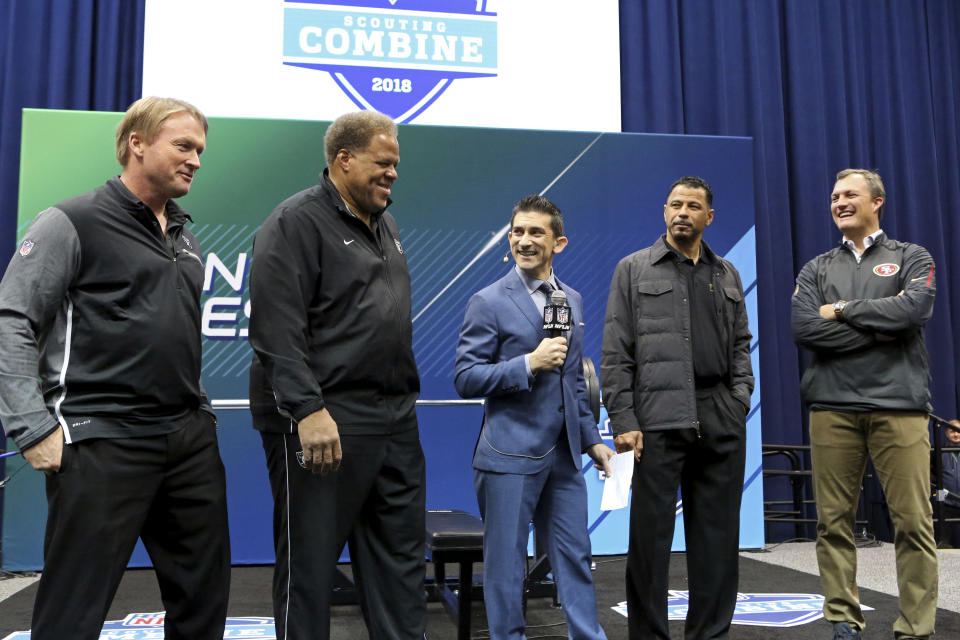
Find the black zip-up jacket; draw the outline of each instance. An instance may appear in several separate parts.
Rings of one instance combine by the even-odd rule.
[[[877,410],[930,411],[929,366],[923,327],[932,314],[935,295],[934,262],[927,250],[916,244],[898,242],[881,233],[875,243],[866,249],[859,264],[851,250],[842,245],[818,256],[806,264],[798,275],[792,301],[792,328],[796,344],[813,351],[813,362],[804,374],[801,384],[802,399],[813,409],[861,412]],[[846,300],[841,322],[820,318],[819,307]]]
[[[167,232],[165,237],[153,212],[115,176],[102,186],[41,212],[27,231],[0,284],[0,417],[6,434],[25,450],[62,425],[66,443],[97,437],[146,436],[174,432],[197,407],[211,411],[200,382],[201,355],[200,302],[204,268],[197,240],[184,226],[189,217],[173,200],[167,203]]]
[[[342,199],[324,170],[319,184],[289,197],[273,211],[256,234],[250,280],[251,306],[250,341],[255,353],[250,371],[250,397],[255,429],[273,432],[295,432],[297,422],[326,406],[343,434],[380,434],[415,427],[415,404],[419,389],[419,379],[413,354],[409,274],[395,219],[386,210],[372,216],[372,229],[346,209]]]
[[[625,257],[617,264],[611,284],[606,313],[602,345],[601,379],[604,399],[615,435],[637,430],[700,429],[696,406],[688,281],[680,272],[662,235],[653,245]],[[711,257],[714,300],[721,340],[728,353],[728,370],[724,382],[734,398],[742,404],[746,415],[754,385],[750,355],[751,338],[740,276],[733,264],[717,255],[702,241],[701,253]]]

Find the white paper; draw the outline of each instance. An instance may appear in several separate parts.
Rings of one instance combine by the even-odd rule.
[[[629,493],[633,475],[634,453],[633,450],[617,454],[610,459],[610,464],[613,473],[605,478],[600,510],[607,511],[619,509],[627,506],[629,499]]]

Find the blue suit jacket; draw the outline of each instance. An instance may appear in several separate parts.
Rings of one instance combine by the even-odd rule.
[[[567,446],[577,468],[581,468],[581,454],[587,447],[602,442],[589,406],[582,368],[583,318],[581,295],[557,280],[559,286],[566,294],[572,313],[572,323],[565,362],[559,370],[540,371],[530,380],[523,357],[534,350],[547,335],[542,329],[543,319],[519,275],[512,269],[506,276],[472,296],[468,303],[456,353],[455,384],[458,393],[465,398],[486,397],[484,422],[474,455],[473,468],[489,471],[526,474],[535,473],[545,467],[547,454],[556,446]],[[562,426],[566,427],[566,442],[557,443]]]

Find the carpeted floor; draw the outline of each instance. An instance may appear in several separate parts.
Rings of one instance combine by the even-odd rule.
[[[819,582],[817,576],[747,558],[740,558],[740,591],[744,593],[819,593]],[[595,579],[601,624],[610,640],[618,640],[627,638],[626,619],[611,608],[624,600],[623,576],[625,561],[624,557],[598,557]],[[271,616],[270,593],[271,567],[235,567],[233,573],[229,616]],[[129,613],[147,613],[162,610],[155,578],[151,570],[130,570],[124,578],[107,619],[121,619]],[[861,601],[876,610],[865,613],[868,625],[863,640],[892,638],[891,624],[898,614],[896,597],[861,588]],[[832,637],[829,626],[821,620],[797,627],[774,629],[763,627],[734,625],[730,635],[731,640],[751,640],[765,638],[792,640],[809,640]],[[550,599],[542,598],[529,601],[527,617],[529,638],[567,638],[561,610],[552,608]],[[0,639],[29,627],[30,613],[37,586],[33,584],[0,602]],[[337,640],[356,640],[367,638],[358,606],[337,606],[332,613],[332,639]],[[439,603],[430,603],[427,636],[431,640],[453,640],[456,636],[456,627]],[[937,637],[946,640],[960,637],[960,614],[940,609],[937,618]],[[687,590],[684,554],[674,554],[672,558],[670,589]],[[482,604],[474,603],[471,638],[488,638]],[[682,622],[671,622],[672,638],[682,638]]]

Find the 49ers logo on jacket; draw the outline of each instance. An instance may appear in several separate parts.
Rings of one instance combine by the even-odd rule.
[[[883,277],[887,277],[892,276],[899,272],[900,266],[893,263],[884,263],[876,266],[872,270],[874,274]]]

